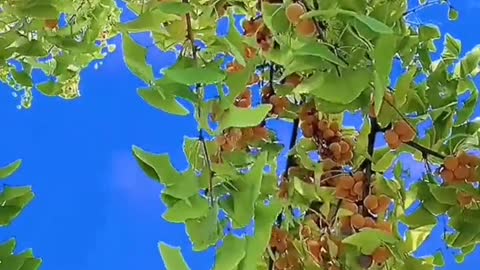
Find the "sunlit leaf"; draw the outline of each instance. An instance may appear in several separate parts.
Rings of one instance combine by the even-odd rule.
[[[190,267],[189,267],[184,259],[182,254],[180,248],[176,248],[169,245],[161,241],[158,245],[159,250],[166,268],[168,270],[190,270]]]

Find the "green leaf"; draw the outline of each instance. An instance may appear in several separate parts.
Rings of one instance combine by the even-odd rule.
[[[207,200],[199,195],[200,194],[196,194],[184,200],[179,200],[170,207],[168,207],[166,211],[163,215],[163,217],[166,221],[174,223],[182,223],[186,222],[186,220],[190,219],[194,219],[203,217],[207,215],[209,207]]]
[[[162,259],[167,270],[190,270],[190,268],[185,261],[181,252],[181,249],[170,246],[163,242],[159,242],[158,246]]]
[[[157,180],[161,183],[167,186],[173,186],[180,177],[181,179],[181,174],[173,167],[170,161],[170,157],[166,154],[158,155],[144,151],[144,150],[136,146],[132,146],[132,150],[135,156],[142,165],[143,163],[142,167],[148,176],[153,178]],[[155,173],[152,176],[152,170]],[[149,170],[144,169],[149,167]]]
[[[194,170],[201,171],[205,164],[203,150],[202,142],[197,138],[192,138],[184,137],[184,146],[183,148],[186,155],[189,163],[192,167]]]
[[[472,90],[471,96],[468,100],[464,105],[463,108],[456,112],[458,117],[457,117],[455,125],[460,125],[468,121],[472,117],[476,110],[478,106],[478,100],[479,94],[478,90],[473,82],[472,83],[475,87],[476,88]]]
[[[410,229],[414,229],[429,225],[434,225],[438,222],[437,221],[436,217],[431,213],[423,206],[423,205],[419,207],[415,213],[409,216],[403,216],[401,217],[401,221],[407,225]]]
[[[373,253],[375,249],[382,245],[387,244],[393,244],[399,241],[392,236],[391,236],[380,230],[374,229],[364,229],[364,230],[349,236],[342,240],[342,243],[349,244],[359,248],[362,254],[369,255]]]
[[[30,186],[26,186],[24,187],[15,187],[13,188],[9,187],[5,187],[2,193],[0,193],[0,226],[9,226],[12,222],[34,198],[34,194],[32,191]]]
[[[16,245],[17,244],[15,239],[13,238],[12,238],[7,241],[1,244],[0,247],[0,258],[4,258],[9,256],[12,255],[15,249]]]
[[[173,14],[168,14],[159,9],[155,9],[153,10],[147,11],[139,15],[134,21],[130,21],[122,25],[121,24],[121,28],[126,30],[131,33],[143,32],[158,31],[162,28],[162,24],[166,22],[173,21],[181,20],[180,16]]]
[[[465,78],[469,76],[469,75],[473,76],[477,75],[479,71],[478,66],[480,63],[480,46],[477,46],[465,55],[460,62],[455,67],[455,75],[459,76],[461,78]]]
[[[193,245],[193,251],[203,251],[213,246],[223,237],[224,233],[224,229],[218,221],[218,217],[219,209],[217,205],[213,207],[209,208],[208,212],[206,216],[198,219],[190,219],[185,222],[186,226],[187,233]]]
[[[250,61],[245,68],[239,72],[233,73],[228,73],[225,80],[225,83],[228,87],[229,95],[220,101],[223,109],[229,108],[234,102],[236,97],[245,91],[246,88],[251,76],[255,69],[255,67]]]
[[[450,5],[448,11],[448,19],[451,21],[457,21],[459,17],[459,13],[455,8]]]
[[[437,267],[444,267],[445,265],[445,260],[443,254],[441,252],[437,252],[434,257],[433,260],[433,264]]]
[[[180,68],[174,67],[165,71],[165,77],[175,82],[186,85],[193,86],[197,84],[213,84],[218,83],[224,80],[226,76],[224,72],[219,69],[215,69],[212,67],[209,66],[205,67],[192,67]]]
[[[124,60],[129,70],[135,75],[141,79],[148,84],[152,83],[155,79],[151,65],[147,63],[147,49],[137,44],[126,32],[123,36],[123,42]]]
[[[414,252],[418,250],[421,246],[428,238],[431,234],[435,226],[436,225],[425,225],[427,226],[422,226],[415,229],[410,230],[407,232],[407,236],[405,244],[407,253],[408,252]]]
[[[33,84],[31,76],[26,72],[24,71],[20,72],[15,69],[11,69],[10,72],[14,79],[17,83],[23,86],[29,87],[33,87]]]
[[[153,88],[148,89],[142,89],[138,90],[138,94],[140,95],[143,100],[151,106],[159,110],[165,111],[165,112],[176,115],[185,116],[189,114],[189,111],[175,99],[175,96],[173,96],[168,93],[164,93],[159,89]]]
[[[390,83],[389,82],[390,74],[392,70],[393,59],[396,52],[396,46],[397,40],[396,36],[392,35],[381,35],[378,39],[376,43],[374,48],[373,57],[375,69],[375,89],[374,93],[375,113],[377,115],[379,114],[381,107],[383,103],[383,98],[387,87]]]
[[[183,2],[169,2],[165,1],[160,3],[156,6],[156,9],[160,10],[165,13],[170,14],[174,14],[180,16],[186,15],[188,13],[193,11],[193,7],[191,4]]]
[[[438,27],[438,26],[431,24],[428,24],[420,26],[419,31],[419,40],[422,42],[426,41],[439,39],[441,37],[441,33],[439,28]]]
[[[0,179],[4,179],[8,178],[14,174],[20,168],[22,164],[22,160],[20,159],[17,160],[3,167],[0,167]]]
[[[368,27],[373,31],[380,34],[392,34],[393,30],[388,26],[374,18],[370,17],[366,15],[357,13],[352,11],[341,10],[339,13],[342,13],[347,15],[352,16],[362,23],[366,25]]]
[[[238,238],[232,235],[226,237],[223,241],[223,246],[218,249],[215,259],[215,263],[214,270],[236,270],[238,265],[244,257],[246,253],[245,248],[246,244],[246,240]]]
[[[371,71],[366,68],[360,68],[355,70],[344,70],[340,76],[334,72],[317,72],[312,76],[305,80],[294,89],[293,90],[294,93],[310,93],[327,101],[340,104],[347,104],[355,100],[367,88],[371,78]]]
[[[238,268],[238,270],[250,270],[252,266],[257,264],[258,261],[262,256],[264,252],[268,245],[271,235],[272,229],[271,229],[278,215],[282,209],[281,203],[276,200],[271,200],[270,205],[266,205],[263,201],[257,201],[255,211],[255,224],[254,235],[251,237],[247,237],[246,252],[245,256]]]
[[[391,151],[388,147],[380,150],[375,151],[373,157],[372,168],[374,171],[383,172],[387,171],[393,164],[397,157],[398,157],[398,153]]]
[[[462,51],[462,45],[460,40],[453,38],[448,32],[445,36],[444,41],[444,49],[442,53],[442,57],[448,59],[457,60],[459,57]]]
[[[249,225],[254,216],[255,208],[255,203],[260,193],[261,183],[263,176],[263,172],[267,162],[267,152],[262,152],[256,160],[249,173],[242,177],[238,184],[236,191],[231,191],[233,203],[233,213],[230,214],[233,221],[233,229],[243,228]]]
[[[290,24],[286,16],[285,11],[285,6],[274,3],[262,2],[262,15],[265,25],[275,33],[286,33],[290,28]]]
[[[436,200],[441,203],[451,205],[456,205],[458,204],[456,191],[457,192],[456,188],[452,187],[448,187],[440,186],[434,184],[430,184],[429,186],[428,184],[431,193]]]
[[[394,90],[395,101],[398,107],[402,107],[406,102],[410,92],[412,92],[414,89],[412,85],[416,76],[418,69],[416,66],[412,66],[408,68],[408,69],[400,78],[397,83],[395,91]]]
[[[324,59],[341,67],[346,67],[347,65],[335,54],[325,45],[321,43],[317,42],[313,42],[311,41],[299,48],[294,50],[293,53],[294,55],[305,56],[315,56]]]
[[[240,127],[238,128],[247,127],[251,127],[259,125],[265,118],[269,112],[272,108],[272,104],[262,104],[253,108],[242,108],[234,106],[230,107],[222,116],[220,123],[220,129],[223,130],[232,127]]]
[[[151,177],[163,184],[168,188],[163,192],[176,198],[185,200],[199,192],[200,188],[198,179],[193,171],[189,170],[182,174],[179,173],[172,165],[168,155],[156,155],[145,151],[138,147],[133,146],[133,151],[145,172]],[[152,175],[154,171],[155,175]]]
[[[31,1],[28,5],[24,6],[19,9],[19,13],[26,17],[30,17],[38,19],[55,19],[59,17],[60,13],[58,9],[52,4],[48,3],[43,3],[40,1]]]
[[[242,41],[242,37],[235,26],[235,19],[231,16],[230,15],[229,22],[229,31],[227,37],[224,39],[222,39],[226,44],[229,47],[230,51],[233,55],[238,63],[243,66],[246,66],[247,64],[244,57],[245,51],[245,45]]]

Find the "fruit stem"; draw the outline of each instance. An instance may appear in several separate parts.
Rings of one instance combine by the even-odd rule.
[[[206,143],[203,129],[199,126],[199,133],[198,138],[202,145],[203,153],[208,170],[209,176],[209,186],[207,191],[210,201],[210,205],[213,206],[214,202],[213,183],[212,178],[213,180],[213,175],[212,164]],[[191,45],[192,53],[192,58],[196,65],[197,61],[197,54],[198,52],[196,47],[195,42],[193,31],[191,17],[190,13],[186,13],[185,16],[186,22],[187,34],[186,38],[190,41]],[[204,99],[204,93],[203,89],[200,84],[196,84],[196,91],[198,95],[198,104],[197,108],[198,117],[201,117],[202,112],[201,111],[201,104]],[[182,2],[188,4],[190,0],[182,0]]]

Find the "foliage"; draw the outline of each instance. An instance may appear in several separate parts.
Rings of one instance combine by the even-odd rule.
[[[34,194],[30,186],[16,187],[12,187],[4,186],[4,187],[0,194],[0,227],[5,227],[10,225],[13,221],[34,198]],[[31,250],[27,250],[19,254],[15,254],[16,240],[12,238],[4,243],[0,244],[0,269],[5,270],[35,270],[39,269],[42,263],[41,259],[36,258]],[[0,180],[4,180],[14,174],[21,167],[21,160],[17,160],[0,169]]]
[[[411,8],[406,0],[321,0],[284,1],[126,0],[127,9],[137,16],[126,22],[120,22],[120,11],[113,0],[77,0],[73,1],[30,0],[26,1],[2,1],[0,51],[2,80],[24,94],[24,107],[29,107],[33,88],[45,95],[71,99],[79,96],[80,71],[113,49],[108,40],[121,33],[124,59],[129,70],[147,85],[138,91],[140,97],[155,108],[180,117],[194,115],[198,125],[198,138],[185,138],[184,149],[190,165],[182,172],[175,169],[167,155],[150,153],[135,146],[133,152],[139,164],[148,176],[166,187],[161,199],[168,208],[163,217],[171,223],[183,223],[196,252],[215,247],[217,254],[214,269],[432,269],[443,264],[443,252],[419,259],[415,254],[428,238],[442,216],[448,216],[450,229],[444,238],[445,246],[459,251],[458,262],[473,251],[480,240],[480,230],[475,226],[480,198],[478,187],[480,159],[471,152],[479,146],[479,121],[472,118],[478,103],[478,90],[473,80],[480,71],[480,46],[463,55],[461,42],[447,33],[443,38],[443,50],[436,60],[437,42],[443,37],[437,25],[410,25],[406,18],[417,10],[438,3],[448,5],[448,19],[457,20],[458,12],[446,1],[420,1],[419,6]],[[148,49],[133,40],[136,33],[149,33],[157,49],[176,52],[179,60],[158,78],[147,58]],[[424,175],[412,186],[405,182],[406,173],[398,159],[404,153],[411,155],[426,168]],[[159,248],[167,269],[189,269],[178,249],[161,242]],[[266,123],[277,119],[292,124],[291,145],[280,144],[274,131],[267,128]],[[343,119],[352,113],[363,116],[363,126],[359,131],[342,125]],[[285,171],[278,176],[279,156],[284,148],[290,150]],[[244,229],[254,226],[254,235],[239,238],[231,233],[232,229]],[[49,79],[46,83],[33,84],[33,70],[41,70]],[[227,35],[217,35],[217,24],[228,24]],[[375,141],[380,133],[384,135],[386,145],[378,148]],[[206,88],[216,90],[217,97],[206,99]],[[419,128],[427,123],[434,123],[423,135]],[[394,82],[392,70],[400,68],[402,73]],[[192,113],[179,100],[194,104]]]

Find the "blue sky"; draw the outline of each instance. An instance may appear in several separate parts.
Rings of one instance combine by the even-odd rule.
[[[161,187],[147,178],[137,166],[130,152],[133,143],[149,151],[170,153],[176,168],[185,168],[187,164],[182,151],[183,136],[196,136],[196,125],[192,118],[174,117],[151,108],[137,96],[135,89],[142,86],[141,82],[128,71],[123,63],[120,44],[118,50],[104,61],[99,70],[90,68],[82,74],[81,89],[82,95],[80,99],[72,101],[48,98],[36,93],[32,110],[16,110],[19,101],[6,86],[0,84],[0,112],[3,129],[0,145],[0,164],[6,164],[20,157],[25,161],[19,173],[8,181],[13,185],[32,184],[37,197],[16,222],[11,226],[0,230],[0,242],[14,235],[18,240],[20,249],[32,247],[37,255],[44,258],[44,270],[101,270],[165,269],[156,248],[158,240],[183,247],[184,253],[193,270],[207,270],[213,261],[213,252],[197,254],[190,251],[188,239],[182,226],[169,224],[161,219],[164,207],[159,199]],[[439,24],[442,30],[462,40],[464,53],[480,42],[480,38],[471,28],[478,27],[479,4],[476,0],[466,1],[457,0],[452,3],[460,10],[460,20],[455,23],[446,21],[446,7],[435,7],[421,13],[422,22]],[[173,64],[173,56],[151,50],[149,57],[157,71],[163,67]],[[476,252],[461,266],[456,266],[450,261],[447,269],[470,269],[480,262],[480,253]],[[288,140],[287,127],[277,124],[281,139]],[[425,250],[432,251],[439,247],[439,241],[432,241]]]

